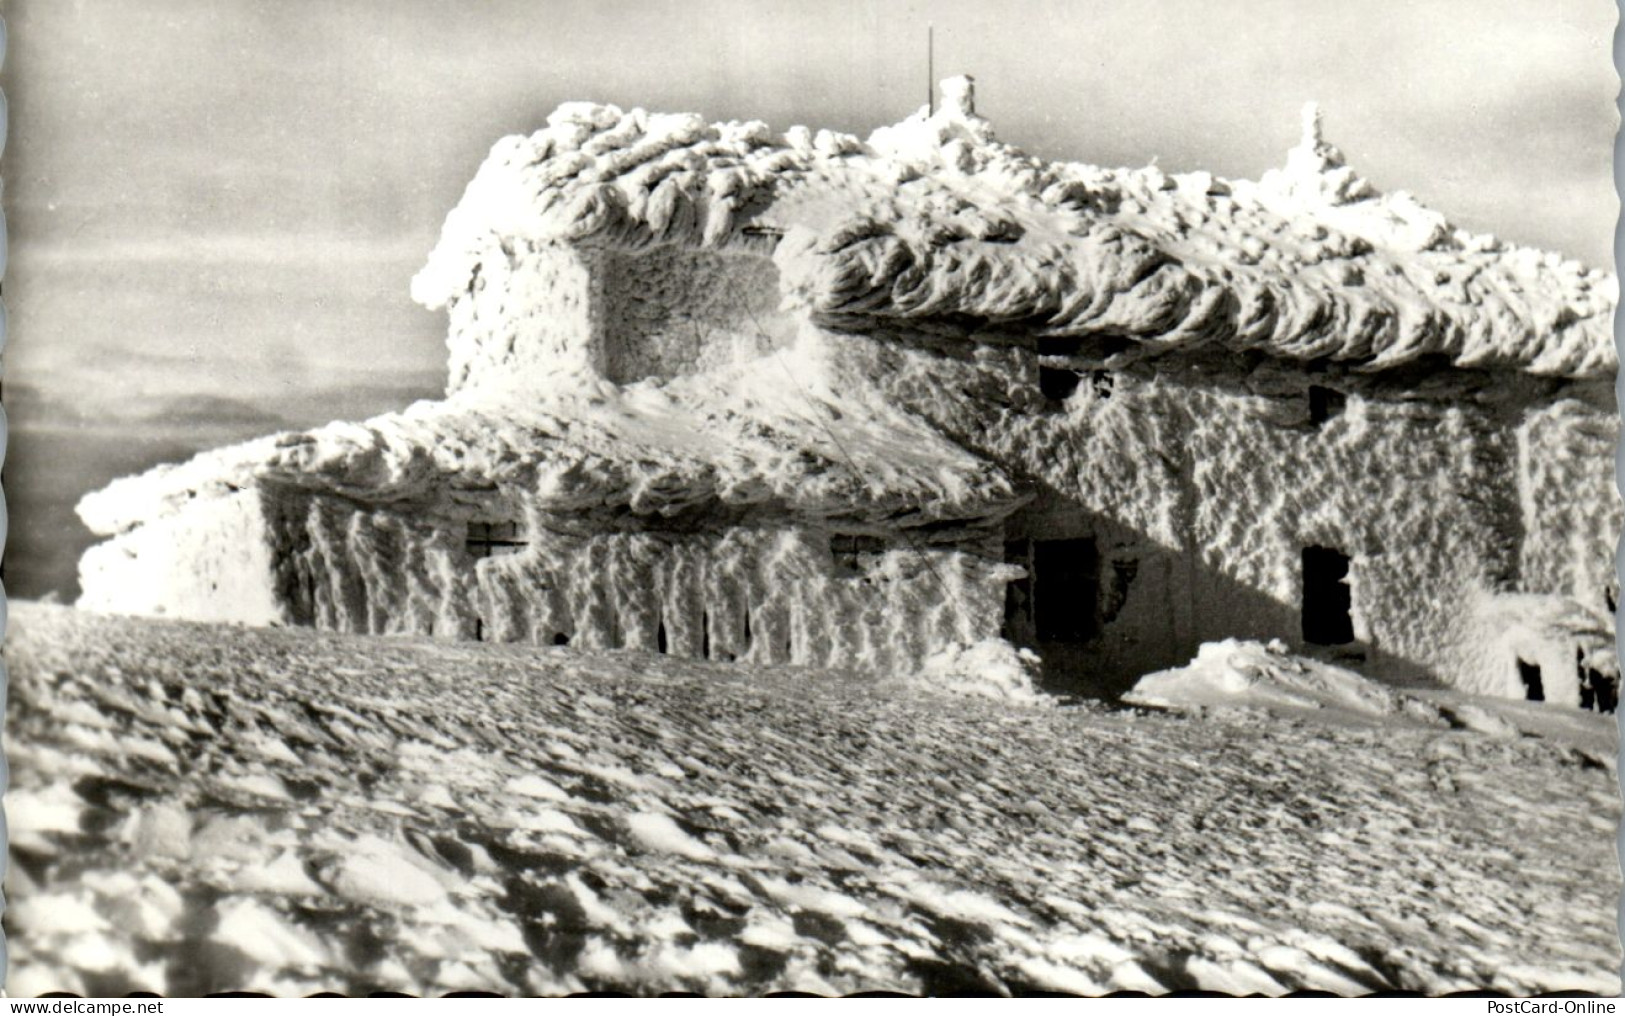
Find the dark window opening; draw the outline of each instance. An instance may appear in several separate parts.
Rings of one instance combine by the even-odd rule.
[[[700,659],[711,659],[710,642],[710,617],[708,611],[702,611],[701,618],[701,636]]]
[[[529,545],[528,538],[518,522],[472,522],[468,523],[464,546],[471,557],[480,559],[517,554]]]
[[[570,638],[568,634],[560,632],[554,634],[552,638],[552,644],[555,646],[568,646],[570,643]]]
[[[836,574],[849,577],[860,575],[886,550],[886,543],[878,537],[850,534],[834,534],[829,541]]]
[[[474,638],[477,641],[485,641],[485,626],[483,618],[475,617]]]
[[[661,654],[667,654],[669,650],[667,631],[662,619],[657,625],[656,637],[657,647],[657,651]]]
[[[1097,633],[1099,562],[1095,541],[1091,538],[1074,539],[1033,542],[1031,554],[1033,581],[1032,596],[1036,638],[1042,642],[1085,643]]]
[[[1115,378],[1112,372],[1104,370],[1091,371],[1090,377],[1092,390],[1096,397],[1103,399],[1110,398],[1114,388]]]
[[[1611,584],[1604,588],[1605,599],[1607,610],[1610,614],[1617,613],[1618,608],[1616,587]]]
[[[1302,595],[1302,634],[1305,642],[1323,645],[1343,645],[1354,641],[1351,591],[1347,582],[1351,558],[1334,549],[1322,547],[1305,547],[1302,553],[1303,584]]]
[[[1081,357],[1099,361],[1125,352],[1136,346],[1136,341],[1128,336],[1108,334],[1091,334],[1074,336],[1037,336],[1034,349],[1039,356]]]
[[[1076,390],[1081,380],[1081,374],[1073,370],[1040,366],[1039,371],[1039,388],[1044,397],[1053,401],[1062,401],[1070,397]]]
[[[1041,356],[1077,356],[1082,352],[1085,339],[1081,336],[1040,336],[1036,338],[1035,346],[1037,354]]]
[[[1517,664],[1520,678],[1525,688],[1527,701],[1544,701],[1544,693],[1541,667],[1519,658]]]
[[[1321,386],[1310,386],[1308,390],[1309,416],[1311,424],[1320,425],[1341,414],[1346,407],[1347,397],[1344,392]]]
[[[744,612],[742,634],[744,648],[748,651],[752,647],[753,641],[750,608],[747,606]]]

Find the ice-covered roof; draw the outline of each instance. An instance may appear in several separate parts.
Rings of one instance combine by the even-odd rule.
[[[200,454],[191,460],[120,480],[83,498],[77,511],[92,531],[111,535],[174,513],[195,502],[266,482],[385,504],[455,511],[462,490],[465,508],[484,490],[523,494],[544,510],[629,509],[642,515],[674,515],[694,506],[786,509],[808,516],[912,523],[1001,516],[1024,501],[1003,472],[900,411],[834,396],[775,357],[736,369],[659,384],[562,386],[547,399],[494,397],[488,390],[429,402],[358,423],[335,422],[310,431],[280,434]]]
[[[583,103],[564,104],[535,135],[502,138],[471,182],[412,289],[419,302],[437,308],[468,289],[475,264],[501,244],[557,242],[636,249],[661,243],[771,251],[790,302],[818,315],[906,319],[960,316],[1056,335],[1107,335],[1133,339],[1126,357],[1214,343],[1299,360],[1332,359],[1373,371],[1435,356],[1461,367],[1513,368],[1550,376],[1606,376],[1618,367],[1610,329],[1618,280],[1564,257],[1460,230],[1404,192],[1383,194],[1355,172],[1322,136],[1318,112],[1307,110],[1303,141],[1258,181],[1042,161],[996,140],[989,123],[975,114],[969,79],[947,81],[941,108],[875,131],[869,138],[799,126],[779,135],[760,122],[710,124],[696,114],[668,115]]]

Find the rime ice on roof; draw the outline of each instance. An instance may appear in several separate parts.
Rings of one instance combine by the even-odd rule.
[[[798,127],[777,136],[761,123],[705,124],[701,119],[582,104],[561,108],[545,131],[500,141],[446,224],[440,243],[414,285],[415,298],[434,308],[465,289],[482,250],[499,242],[563,242],[637,249],[656,243],[763,250],[764,238],[782,237],[775,254],[786,298],[817,313],[909,319],[957,313],[1073,334],[1107,331],[1136,338],[1143,354],[1214,343],[1298,359],[1332,358],[1374,371],[1440,355],[1461,366],[1514,368],[1554,376],[1602,376],[1617,365],[1609,327],[1617,289],[1613,277],[1552,255],[1461,231],[1402,191],[1385,196],[1346,165],[1308,110],[1304,141],[1257,184],[1194,172],[1170,177],[1157,168],[1122,170],[1038,160],[996,140],[991,126],[974,112],[972,84],[968,78],[946,82],[941,108],[875,131],[868,139]]]
[[[1274,176],[1266,176],[1266,180],[1279,180],[1282,193],[1314,197],[1331,204],[1341,204],[1378,196],[1375,188],[1346,164],[1343,153],[1325,139],[1323,114],[1318,104],[1311,101],[1304,106],[1302,136],[1299,144],[1288,151],[1285,169],[1274,171]]]

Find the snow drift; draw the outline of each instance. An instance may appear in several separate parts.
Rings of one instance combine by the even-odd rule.
[[[1181,709],[1199,707],[1330,710],[1380,717],[1400,712],[1408,700],[1401,694],[1348,669],[1294,655],[1282,644],[1231,639],[1202,645],[1196,657],[1184,667],[1146,675],[1123,699],[1131,704]]]

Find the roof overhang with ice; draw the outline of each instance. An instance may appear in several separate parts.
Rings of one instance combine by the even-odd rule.
[[[901,526],[1000,519],[1026,501],[1003,472],[902,411],[841,398],[808,377],[797,378],[775,360],[659,385],[618,386],[607,382],[554,393],[549,400],[490,400],[479,394],[425,402],[359,423],[337,422],[310,431],[286,433],[203,453],[192,460],[117,481],[81,499],[77,511],[91,530],[109,536],[177,513],[196,503],[266,485],[443,515],[478,514],[479,491],[523,493],[526,502],[544,511],[581,513],[629,511],[649,518],[675,517],[697,508]]]
[[[564,104],[538,133],[500,140],[447,220],[438,245],[413,283],[414,298],[434,309],[468,291],[476,264],[505,245],[561,243],[632,250],[667,244],[772,254],[789,304],[822,318],[900,320],[957,318],[1056,336],[1111,336],[1127,340],[1124,359],[1213,344],[1301,361],[1328,360],[1377,371],[1427,358],[1465,368],[1514,369],[1554,377],[1606,377],[1618,368],[1610,324],[1617,297],[1616,277],[1555,255],[1461,230],[1405,193],[1380,194],[1322,136],[1318,111],[1306,109],[1303,141],[1259,181],[1041,161],[995,139],[991,125],[975,114],[970,80],[946,81],[942,106],[860,138],[801,126],[778,135],[761,122],[710,124],[697,115],[665,115],[584,103]]]

